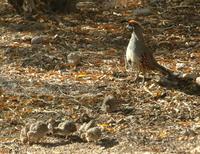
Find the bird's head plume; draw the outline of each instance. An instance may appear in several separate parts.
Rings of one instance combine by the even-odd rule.
[[[128,23],[126,27],[128,27],[126,28],[132,31],[139,32],[143,32],[143,29],[139,22],[136,21],[132,19],[127,21]]]

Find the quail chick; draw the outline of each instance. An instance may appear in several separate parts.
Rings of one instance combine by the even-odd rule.
[[[76,8],[82,11],[93,11],[97,10],[97,7],[95,3],[93,2],[85,1],[87,2],[82,1],[84,2],[79,2],[76,4]]]
[[[92,120],[88,122],[85,126],[85,131],[86,131],[91,128],[94,127],[95,127],[96,123],[95,120]]]
[[[52,119],[52,118],[48,120],[48,125],[49,133],[52,134],[53,134],[53,129],[59,125],[60,121],[58,120]]]
[[[80,134],[81,133],[85,132],[90,128],[94,127],[95,126],[95,122],[96,121],[92,120],[87,123],[85,123],[82,125],[81,126],[79,129]]]
[[[108,113],[114,112],[120,109],[120,104],[119,100],[118,100],[112,95],[107,95],[109,96],[105,96],[104,100],[101,107],[101,110]]]
[[[73,53],[68,54],[67,58],[68,62],[69,65],[75,67],[76,69],[76,66],[80,64],[80,62],[81,58],[79,54],[75,52],[71,52]]]
[[[36,123],[31,124],[28,132],[27,133],[28,140],[29,144],[34,143],[36,143],[40,141],[49,131],[47,124],[41,121],[37,121]]]
[[[66,121],[63,122],[58,125],[58,127],[56,127],[53,129],[53,133],[57,135],[60,135],[65,136],[69,135],[77,130],[75,123],[71,121],[66,120]]]
[[[24,144],[28,142],[28,138],[27,134],[29,130],[29,125],[25,125],[21,130],[20,135],[20,141]]]
[[[115,5],[114,3],[115,7],[116,8],[126,8],[127,6],[128,0],[114,0]]]
[[[95,127],[88,129],[85,134],[85,137],[88,142],[96,142],[101,138],[102,132],[100,128],[98,127]]]
[[[153,55],[153,54],[146,46],[144,40],[143,33],[143,29],[138,22],[137,22],[133,20],[129,20],[127,27],[128,29],[132,31],[132,34],[127,47],[126,54],[126,69],[128,65],[129,65],[137,71],[136,78],[134,79],[137,79],[139,75],[140,72],[142,72],[144,76],[143,79],[143,83],[144,83],[146,71],[147,72],[151,70],[155,70],[160,72],[165,75],[171,76],[172,74],[172,72],[159,64],[157,62]]]

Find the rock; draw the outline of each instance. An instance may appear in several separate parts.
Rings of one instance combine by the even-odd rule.
[[[196,84],[200,86],[200,77],[197,77],[196,80]]]
[[[38,44],[42,43],[44,38],[41,36],[36,36],[31,39],[31,44]]]
[[[150,8],[138,8],[134,10],[133,13],[135,16],[143,16],[141,15],[146,16],[147,16],[152,14],[152,10],[151,12]]]

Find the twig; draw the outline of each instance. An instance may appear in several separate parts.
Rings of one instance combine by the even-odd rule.
[[[152,96],[154,96],[152,92],[145,86],[143,86],[144,90],[150,94]]]

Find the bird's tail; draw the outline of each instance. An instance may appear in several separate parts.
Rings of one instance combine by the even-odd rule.
[[[173,74],[173,72],[161,65],[156,62],[155,65],[155,69],[165,75],[172,76]]]

